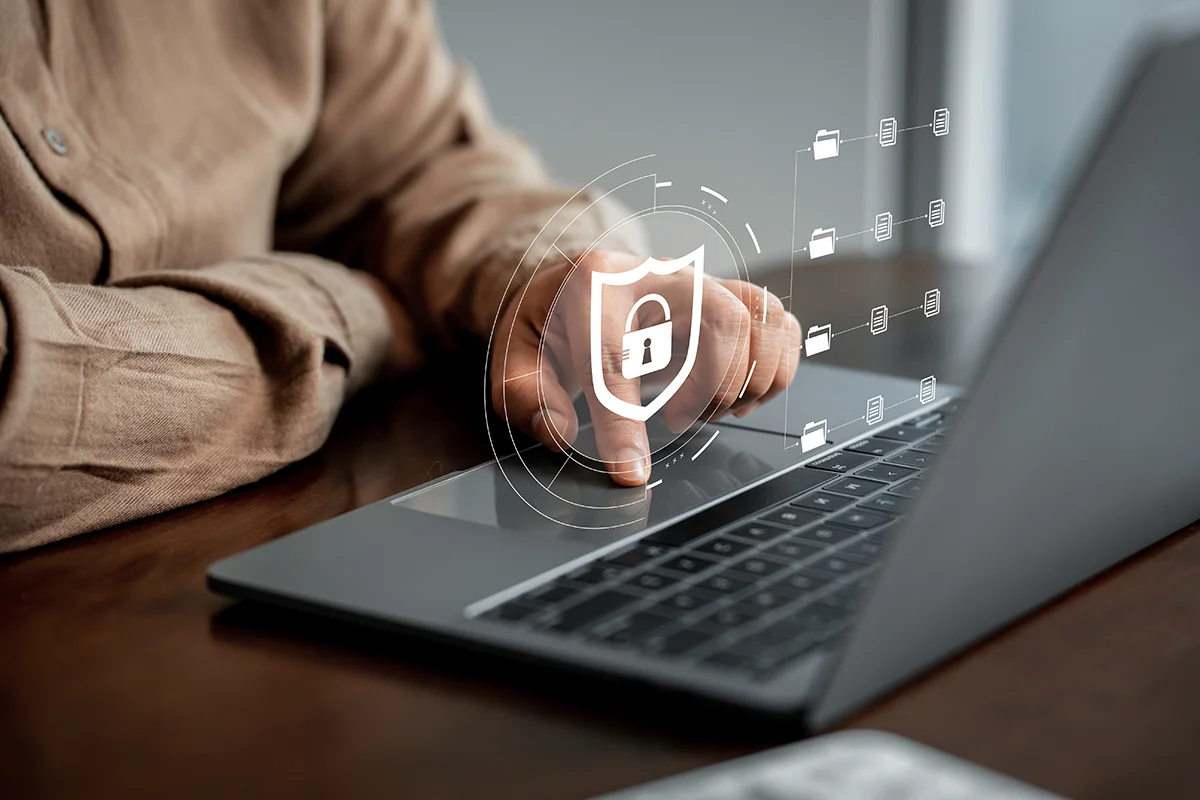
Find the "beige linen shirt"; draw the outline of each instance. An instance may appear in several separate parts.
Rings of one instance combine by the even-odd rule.
[[[486,338],[524,249],[571,193],[553,185],[528,148],[490,120],[475,86],[443,51],[429,4],[420,0],[0,0],[0,552],[19,550],[206,498],[260,478],[320,447],[344,398],[379,375],[397,343],[413,363],[424,353]],[[583,215],[558,245],[580,251],[612,222],[599,205]],[[390,313],[364,273],[374,274],[398,301]],[[560,220],[569,221],[593,199],[582,195]]]

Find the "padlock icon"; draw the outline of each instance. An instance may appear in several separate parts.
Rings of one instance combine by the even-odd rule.
[[[668,366],[671,360],[672,332],[671,312],[667,301],[660,294],[652,293],[644,296],[635,303],[628,315],[622,343],[622,374],[625,379],[634,379],[660,370]],[[648,302],[656,302],[662,306],[666,316],[665,322],[637,330],[633,330],[634,319],[641,306]]]

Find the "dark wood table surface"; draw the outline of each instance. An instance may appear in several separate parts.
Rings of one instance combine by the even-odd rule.
[[[791,741],[800,734],[787,726],[764,726],[508,662],[231,602],[206,591],[203,571],[210,562],[486,458],[479,369],[442,369],[356,398],[323,451],[271,478],[208,502],[0,561],[0,797],[295,796],[450,798],[582,798]],[[846,726],[891,730],[1074,798],[1200,798],[1200,534],[1181,532],[846,722]],[[895,308],[930,285],[971,286],[951,267],[913,260],[888,264],[844,264],[805,275],[801,319],[842,323],[863,315],[879,296],[894,297]],[[892,325],[886,348],[868,338],[839,344],[837,357],[856,364],[917,375],[952,356],[950,344],[982,300],[946,289],[941,327]]]

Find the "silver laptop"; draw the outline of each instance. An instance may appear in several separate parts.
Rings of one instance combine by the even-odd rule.
[[[1154,41],[1131,75],[1030,264],[969,392],[804,362],[791,392],[735,424],[706,424],[655,477],[651,488],[624,488],[536,446],[290,535],[210,566],[209,585],[216,591],[356,622],[622,678],[823,725],[1141,549],[1200,518],[1200,81],[1200,36]],[[915,399],[871,426],[865,419],[826,432],[827,445],[780,447],[801,420],[855,416],[875,396]],[[530,506],[523,483],[554,486],[562,506]]]

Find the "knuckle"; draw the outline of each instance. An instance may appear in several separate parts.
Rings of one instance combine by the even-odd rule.
[[[622,375],[622,366],[624,358],[624,352],[620,344],[606,342],[601,344],[600,353],[600,373],[606,377]],[[587,376],[591,374],[594,365],[590,353],[583,358],[581,366],[581,374]]]
[[[786,326],[787,312],[782,302],[777,296],[772,293],[767,293],[766,298],[766,325],[770,327],[782,327]]]
[[[748,331],[751,320],[749,309],[730,291],[721,287],[719,292],[714,292],[709,309],[705,309],[703,316],[703,324],[715,332],[726,335],[736,336]]]

